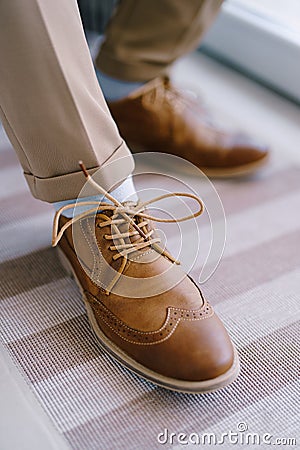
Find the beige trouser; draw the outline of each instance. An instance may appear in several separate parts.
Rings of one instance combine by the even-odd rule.
[[[165,73],[172,62],[197,47],[203,35],[208,29],[219,10],[223,0],[121,0],[117,9],[106,29],[104,42],[96,59],[96,66],[104,72],[113,77],[134,81],[143,81],[151,79]]]
[[[77,160],[83,160],[91,174],[101,167],[97,180],[105,189],[110,189],[131,173],[134,166],[130,151],[122,140],[109,112],[96,78],[75,0],[0,0],[0,115],[7,134],[18,155],[32,194],[43,201],[54,202],[77,197],[85,181]],[[134,80],[147,80],[160,74],[177,58],[196,46],[221,4],[221,0],[122,0],[108,28],[105,43],[97,59],[97,64],[103,71],[116,77]]]

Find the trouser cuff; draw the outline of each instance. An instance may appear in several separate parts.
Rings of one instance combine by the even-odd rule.
[[[115,58],[108,52],[102,49],[101,49],[95,61],[97,68],[109,76],[125,81],[140,82],[146,82],[159,76],[163,76],[167,75],[170,69],[169,65],[151,62],[125,62]]]
[[[82,171],[78,170],[77,172],[67,173],[63,175],[47,178],[39,178],[31,174],[24,174],[32,194],[36,199],[52,203],[66,200],[75,199],[79,196],[82,189],[86,184],[86,179]],[[134,168],[134,161],[132,155],[124,141],[115,151],[107,161],[99,166],[87,169],[90,175],[96,174],[95,179],[105,190],[109,191],[113,189],[131,174]],[[96,195],[95,188],[89,187],[85,187],[84,196]]]

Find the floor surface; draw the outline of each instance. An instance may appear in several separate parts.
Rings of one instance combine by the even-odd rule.
[[[221,65],[217,62],[201,54],[197,53],[179,62],[176,67],[174,76],[178,84],[199,92],[208,106],[214,113],[219,121],[233,127],[239,127],[249,132],[261,140],[270,144],[273,154],[272,170],[278,166],[279,170],[292,160],[299,165],[300,157],[300,109],[296,105],[237,73]],[[66,443],[55,429],[28,387],[12,363],[4,348],[0,348],[0,450],[55,450],[68,448]],[[6,172],[2,172],[6,180],[5,186],[12,192],[17,192],[25,186],[17,186],[10,183],[9,167]],[[45,213],[43,217],[43,225],[50,228],[52,213],[51,207],[45,206]],[[0,144],[0,159],[5,163],[2,157],[3,151],[7,149],[8,144],[6,138],[1,133]]]

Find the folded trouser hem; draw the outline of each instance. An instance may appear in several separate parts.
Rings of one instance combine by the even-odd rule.
[[[94,188],[86,185],[86,179],[82,171],[78,171],[48,178],[40,178],[32,174],[24,173],[31,192],[34,197],[40,200],[52,203],[66,200],[75,199],[84,192],[84,196],[96,195],[97,193]],[[109,191],[114,188],[132,173],[134,166],[134,161],[132,155],[124,141],[106,162],[98,166],[87,169],[88,173],[94,176],[95,181],[101,185],[105,190]]]
[[[166,64],[160,64],[141,62],[131,63],[123,61],[116,59],[111,55],[105,51],[101,49],[98,56],[97,55],[96,64],[97,68],[102,71],[106,74],[115,78],[127,81],[139,82],[148,81],[153,79],[157,77],[166,75],[169,71],[170,66]]]

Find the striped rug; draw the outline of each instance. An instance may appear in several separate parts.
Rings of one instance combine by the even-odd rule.
[[[259,176],[237,181],[220,181],[215,184],[225,207],[228,231],[226,251],[218,269],[203,287],[205,293],[225,323],[239,351],[242,368],[241,375],[235,383],[221,391],[200,396],[171,393],[142,380],[111,360],[97,345],[91,332],[79,293],[73,281],[66,276],[50,246],[52,207],[31,198],[12,150],[5,140],[1,145],[0,186],[1,215],[0,219],[1,327],[1,339],[13,360],[57,429],[65,438],[71,448],[80,450],[182,448],[177,439],[179,432],[190,437],[190,433],[213,433],[220,438],[222,433],[235,432],[244,433],[270,434],[273,438],[290,438],[299,437],[300,410],[299,397],[300,207],[300,167],[275,162]],[[166,429],[177,436],[163,445],[156,438]],[[269,448],[271,446],[252,443],[251,448]],[[222,448],[230,448],[228,441]],[[243,444],[233,446],[240,449]]]

